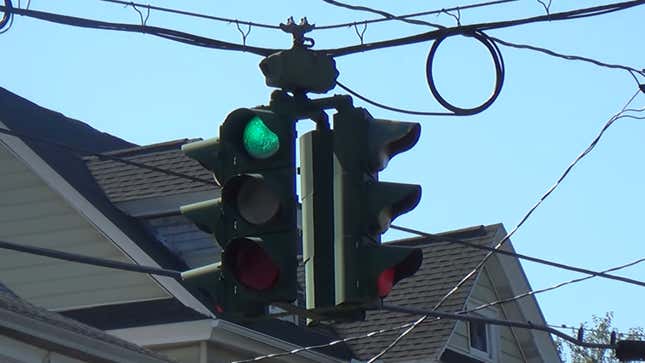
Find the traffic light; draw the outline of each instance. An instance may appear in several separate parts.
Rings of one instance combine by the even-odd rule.
[[[334,166],[333,196],[334,200],[334,251],[335,305],[340,306],[369,305],[388,295],[395,284],[403,278],[411,276],[419,269],[423,258],[421,249],[390,246],[381,243],[380,235],[388,229],[391,221],[398,216],[411,210],[419,203],[422,188],[418,185],[383,182],[378,180],[378,172],[384,169],[392,157],[413,147],[421,136],[419,123],[398,122],[375,119],[364,109],[348,107],[340,109],[334,116],[333,132]]]
[[[220,127],[219,138],[199,141],[184,145],[182,149],[186,155],[196,160],[213,173],[221,189],[221,197],[181,207],[181,212],[203,230],[213,234],[222,248],[221,268],[208,274],[206,280],[223,288],[225,294],[233,294],[228,309],[238,310],[234,301],[250,301],[266,305],[273,302],[290,302],[296,299],[297,234],[296,215],[297,203],[295,185],[295,120],[266,108],[242,109],[231,112]]]

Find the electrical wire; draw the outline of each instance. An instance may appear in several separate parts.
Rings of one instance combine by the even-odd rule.
[[[593,64],[600,67],[623,70],[629,72],[635,79],[637,83],[639,83],[638,79],[634,75],[634,73],[645,76],[645,72],[641,69],[641,70],[628,66],[608,63],[597,60],[591,58],[574,55],[567,55],[555,52],[549,49],[538,47],[531,45],[514,43],[493,37],[488,37],[496,43],[509,47],[520,49],[525,49],[543,53],[551,56],[568,60],[582,61]]]
[[[468,315],[435,311],[387,304],[383,304],[382,310],[418,315],[430,316],[440,319],[447,319],[474,322],[478,322],[487,324],[543,331],[555,335],[581,347],[600,349],[615,349],[614,345],[609,344],[589,343],[581,341],[576,338],[563,333],[555,329],[545,325],[535,324],[531,322],[512,321],[488,318],[472,315]]]
[[[100,1],[119,4],[129,6],[144,8],[157,11],[182,15],[228,23],[231,24],[238,24],[262,28],[281,30],[280,26],[247,21],[229,18],[215,16],[175,9],[156,6],[128,1],[114,0],[98,0]]]
[[[181,272],[175,270],[153,267],[145,266],[117,261],[76,254],[50,249],[19,244],[0,240],[0,249],[4,249],[27,253],[56,259],[79,263],[128,271],[138,272],[171,277],[181,281]]]
[[[317,26],[313,29],[316,30],[333,29],[353,26],[357,24],[368,24],[393,21],[401,21],[416,17],[446,13],[454,11],[460,11],[474,8],[485,7],[507,3],[516,2],[521,0],[498,0],[481,3],[477,3],[466,5],[427,11],[408,14],[396,16],[382,11],[368,8],[363,6],[362,9],[356,8],[351,10],[360,10],[373,12],[384,16],[384,18],[371,19],[345,23],[331,25]],[[430,25],[434,27],[443,27],[439,25],[426,22],[422,23],[418,21],[412,24],[423,25]],[[336,1],[332,2],[324,0],[322,0],[336,6],[347,7]]]
[[[436,39],[429,51],[426,62],[426,80],[431,92],[437,101],[445,108],[452,112],[442,112],[420,111],[399,108],[386,105],[372,100],[351,89],[337,80],[336,84],[342,89],[356,97],[374,106],[391,111],[414,115],[431,116],[467,116],[476,114],[482,112],[492,105],[501,92],[505,77],[505,68],[503,58],[501,53],[495,42],[484,33],[479,31],[475,31],[471,33],[460,34],[474,39],[483,44],[489,52],[493,61],[495,68],[495,85],[492,93],[485,102],[475,107],[469,108],[462,108],[454,105],[449,102],[441,95],[436,86],[432,69],[437,49],[444,39],[455,34],[446,34]]]
[[[5,8],[0,19],[0,34],[2,34],[8,31],[11,27],[13,23],[13,11],[12,13],[13,6],[11,0],[4,0],[4,8]]]
[[[390,228],[422,236],[432,243],[426,244],[415,244],[414,248],[422,247],[434,244],[438,242],[444,242],[463,245],[471,248],[488,251],[490,255],[495,254],[504,255],[565,270],[591,275],[591,277],[600,277],[617,281],[628,283],[636,286],[645,287],[645,282],[624,277],[587,269],[535,257],[514,252],[503,250],[498,247],[492,247],[478,244],[455,238],[433,234],[410,228],[395,225],[391,225]]]
[[[98,158],[101,160],[109,160],[144,169],[197,182],[218,187],[218,184],[213,180],[204,179],[166,169],[132,161],[111,155],[102,153],[98,153],[85,149],[73,147],[60,143],[54,141],[36,137],[26,134],[7,129],[0,128],[0,134],[4,134],[39,143],[52,146],[85,156],[93,156]]]
[[[549,287],[536,290],[529,291],[509,298],[501,299],[495,301],[480,305],[471,309],[465,309],[459,313],[469,313],[477,311],[497,305],[511,302],[533,295],[557,289],[567,285],[584,281],[595,277],[598,275],[591,275],[589,276],[582,277],[559,283]],[[645,257],[626,264],[601,271],[602,273],[606,273],[619,270],[639,264],[645,261]]]
[[[4,6],[0,6],[0,11],[8,12],[12,14],[16,14],[55,23],[86,28],[108,30],[132,32],[144,33],[179,42],[191,45],[215,49],[247,52],[262,56],[267,56],[278,51],[277,49],[272,49],[250,46],[227,42],[211,38],[196,35],[176,30],[153,26],[143,25],[115,23],[82,18],[59,14],[40,11],[21,9]]]
[[[320,51],[331,56],[336,57],[379,49],[413,44],[436,39],[442,36],[458,34],[467,34],[474,31],[483,31],[495,29],[499,29],[516,26],[540,22],[550,22],[583,18],[588,17],[606,14],[612,12],[624,10],[645,4],[645,0],[634,0],[630,1],[574,10],[527,18],[486,23],[480,23],[440,29],[405,37],[339,48],[322,50]],[[396,16],[391,19],[397,19]]]
[[[621,118],[642,118],[635,116],[623,114],[629,111],[641,111],[644,109],[636,110],[627,109],[639,93],[638,89],[635,94],[629,99],[620,111],[609,119],[600,132],[587,148],[572,162],[562,175],[556,182],[524,216],[519,223],[496,244],[494,248],[498,251],[504,244],[524,223],[537,208],[559,185],[577,163],[593,149],[607,129],[617,120]],[[472,277],[482,268],[487,261],[495,252],[489,251],[479,263],[467,274],[450,290],[445,294],[433,308],[433,311],[437,309],[451,296],[455,293]],[[368,363],[373,362],[385,354],[427,318],[429,315],[424,315],[416,321],[383,350],[369,360]]]
[[[426,78],[432,94],[439,103],[445,108],[460,116],[473,115],[482,112],[492,105],[501,92],[505,76],[505,70],[503,58],[499,49],[493,40],[481,31],[476,30],[471,32],[459,33],[462,35],[473,38],[484,45],[489,52],[494,63],[496,73],[494,90],[487,100],[478,106],[471,108],[462,108],[455,106],[442,97],[436,87],[432,70],[433,65],[436,52],[439,46],[447,37],[451,36],[451,34],[447,34],[436,39],[433,44],[429,52],[426,63]]]
[[[582,323],[581,326],[576,327],[565,324],[559,324],[549,323],[548,326],[558,329],[562,329],[569,330],[573,332],[577,332],[582,328],[586,332],[599,333],[604,334],[605,332],[603,330],[586,328]],[[626,337],[645,338],[645,334],[636,332],[622,332],[613,330],[618,337]]]
[[[588,343],[582,342],[555,329],[550,329],[551,326],[539,325],[528,322],[522,322],[484,318],[479,316],[472,316],[455,313],[421,310],[391,305],[383,305],[383,310],[390,311],[396,311],[405,313],[420,314],[432,314],[432,316],[439,318],[464,321],[476,321],[494,325],[498,325],[545,331],[584,347],[603,349],[613,348],[613,346],[593,343]],[[330,347],[339,344],[368,338],[385,333],[404,329],[412,326],[415,322],[410,322],[399,325],[373,331],[360,335],[353,336],[323,344],[302,347],[285,352],[269,354],[255,357],[250,359],[234,361],[230,363],[244,363],[255,362],[267,359],[290,356],[303,352]]]
[[[462,116],[451,112],[442,112],[420,111],[399,108],[386,105],[370,99],[366,97],[351,89],[339,81],[336,81],[337,86],[350,94],[363,101],[377,107],[391,111],[407,114],[415,115],[428,116]]]
[[[530,45],[513,43],[497,38],[489,36],[480,31],[459,33],[459,26],[452,31],[438,35],[430,49],[426,62],[426,79],[432,94],[441,105],[452,112],[443,112],[421,111],[393,107],[377,102],[362,95],[337,81],[339,87],[358,98],[374,106],[391,111],[407,114],[426,116],[466,116],[480,113],[492,105],[501,92],[505,76],[505,69],[502,55],[497,43],[510,47],[521,49],[527,49],[568,60],[574,60],[587,62],[602,67],[627,71],[635,80],[640,87],[640,83],[635,74],[645,75],[644,70],[639,70],[628,66],[612,64],[581,56],[560,54],[551,50]],[[462,108],[455,106],[442,97],[435,84],[432,72],[432,67],[436,51],[443,40],[456,34],[472,37],[486,46],[494,62],[496,75],[496,82],[493,92],[485,102],[475,108]],[[350,6],[351,9],[374,12],[387,18],[382,20],[406,20],[389,13],[361,6],[357,7]],[[414,24],[431,26],[446,30],[450,29],[443,26],[421,21],[415,21]],[[343,6],[339,2],[332,0],[322,0],[338,6]]]

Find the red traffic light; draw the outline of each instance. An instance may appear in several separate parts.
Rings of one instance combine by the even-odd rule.
[[[247,238],[243,238],[232,241],[225,251],[225,261],[229,266],[236,280],[246,287],[253,290],[261,291],[270,289],[274,287],[279,279],[280,271],[279,267],[259,244]]]
[[[386,297],[391,291],[394,284],[394,281],[396,270],[394,267],[385,270],[378,276],[377,280],[377,284],[378,296],[382,298]]]
[[[392,258],[395,254],[400,254],[400,262],[393,266],[384,269],[378,276],[376,282],[378,297],[385,298],[391,291],[394,285],[403,278],[413,275],[419,268],[422,262],[423,256],[421,249],[413,249],[388,246],[382,246],[378,251],[380,252],[383,259]]]

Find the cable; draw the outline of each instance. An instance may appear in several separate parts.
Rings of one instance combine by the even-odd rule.
[[[0,240],[0,249],[5,249],[27,253],[57,259],[85,264],[110,268],[129,271],[146,273],[156,275],[167,276],[181,281],[181,272],[174,270],[145,266],[98,258],[76,254],[50,249],[32,246],[27,246]]]
[[[3,11],[2,18],[0,18],[0,34],[4,33],[10,29],[13,22],[13,15],[12,11],[13,7],[11,0],[4,0],[4,7]],[[6,29],[2,29],[6,27]]]
[[[497,43],[510,47],[533,50],[564,59],[583,61],[602,67],[628,71],[639,85],[639,81],[634,74],[645,75],[644,71],[622,65],[611,64],[585,57],[561,54],[547,49],[529,45],[512,43],[498,38],[490,37],[482,32],[477,30],[473,32],[459,32],[457,27],[448,32],[438,35],[430,50],[426,62],[426,78],[432,94],[441,105],[452,112],[440,112],[418,111],[393,107],[372,100],[360,94],[341,83],[337,82],[338,86],[356,97],[374,106],[391,111],[414,115],[431,116],[464,116],[476,114],[485,110],[494,102],[501,92],[505,76],[505,69],[503,59]],[[490,97],[482,104],[473,108],[460,108],[451,104],[441,96],[435,85],[432,68],[436,51],[443,40],[448,37],[456,34],[473,37],[486,46],[494,62],[496,74],[496,84]],[[364,7],[355,7],[359,10],[364,10],[379,13],[387,18],[382,20],[404,20],[389,13]],[[439,25],[417,21],[413,23],[431,26],[446,30],[451,30]],[[340,6],[338,2],[331,0],[323,0]]]
[[[346,8],[353,10],[366,11],[378,14],[390,20],[400,20],[409,23],[419,25],[429,25],[438,28],[443,28],[443,26],[438,24],[429,23],[425,21],[397,17],[387,12],[363,6],[359,6],[346,4],[338,1],[332,0],[322,0],[323,2],[331,4],[335,6]]]
[[[620,111],[609,119],[600,132],[592,142],[569,166],[558,180],[526,214],[511,232],[507,233],[494,248],[498,251],[503,245],[523,224],[533,212],[542,202],[546,198],[555,190],[560,183],[568,174],[575,164],[591,151],[595,146],[609,126],[615,121],[621,118],[641,118],[635,116],[627,115],[623,115],[624,112],[631,111],[640,111],[645,109],[635,110],[627,109],[636,96],[639,94],[640,90],[637,90],[635,94],[631,97]],[[450,290],[444,295],[434,307],[434,310],[438,309],[441,305],[472,277],[478,272],[494,252],[490,251],[485,255],[483,259]],[[413,323],[411,326],[402,333],[389,345],[379,353],[370,359],[368,363],[373,362],[391,349],[417,326],[427,319],[428,315],[424,315]]]
[[[612,349],[615,347],[609,344],[587,343],[578,340],[578,339],[568,335],[548,326],[536,324],[529,322],[512,321],[488,318],[478,316],[441,312],[394,305],[387,304],[383,304],[382,310],[402,313],[423,315],[443,319],[479,322],[487,324],[535,330],[543,331],[557,336],[579,346],[588,348],[607,349]]]
[[[114,0],[98,0],[100,1],[119,4],[129,6],[139,7],[157,11],[177,14],[206,19],[229,23],[239,24],[264,28],[281,30],[280,26],[253,22],[234,19],[214,16],[181,10],[156,6],[148,4],[136,3],[128,1]]]
[[[645,73],[641,70],[628,66],[612,64],[585,57],[574,55],[566,55],[544,48],[523,44],[514,43],[493,37],[488,37],[496,43],[509,47],[520,49],[526,49],[546,54],[551,56],[569,60],[576,60],[590,63],[600,67],[624,70],[630,72],[630,74],[639,73],[637,74],[645,75]],[[638,79],[636,79],[637,83]]]
[[[204,179],[173,171],[149,165],[131,161],[123,158],[112,156],[108,154],[98,153],[84,149],[76,148],[57,142],[32,136],[11,130],[0,128],[0,134],[4,134],[33,141],[39,143],[54,146],[77,154],[81,154],[85,156],[94,156],[102,160],[106,159],[141,168],[193,181],[208,185],[218,186],[218,184],[213,180]]]
[[[571,326],[566,325],[568,324],[557,324],[549,323],[548,326],[558,329],[564,329],[569,330],[573,332],[577,332],[581,328],[586,332],[600,333],[604,333],[604,330],[595,329],[591,329],[587,328],[582,325],[577,327]],[[631,337],[641,338],[645,338],[645,333],[631,332],[633,333],[627,332],[622,332],[613,330],[618,337],[626,336]]]
[[[397,311],[406,313],[419,314],[425,314],[440,318],[467,321],[477,321],[495,325],[511,326],[529,329],[542,330],[561,337],[579,345],[581,342],[574,338],[569,336],[566,337],[576,340],[573,341],[562,336],[566,334],[560,332],[555,329],[551,330],[549,326],[537,325],[530,323],[503,320],[489,319],[478,316],[470,316],[457,313],[451,313],[423,310],[422,312],[417,310],[411,311],[412,308],[407,308],[391,305],[384,305],[383,310]],[[255,362],[267,359],[294,355],[302,352],[330,347],[338,344],[372,337],[381,334],[407,328],[413,325],[415,322],[409,322],[400,325],[373,331],[363,334],[333,341],[328,343],[303,347],[286,352],[276,353],[259,356],[249,359],[230,362],[232,363],[244,363]],[[611,346],[599,345],[592,343],[581,343],[586,347],[603,349],[612,348]]]
[[[642,287],[645,287],[645,281],[641,281],[610,274],[604,272],[600,272],[543,259],[530,256],[514,252],[503,250],[498,247],[492,247],[481,245],[458,239],[428,233],[414,229],[395,225],[391,225],[390,228],[410,233],[414,233],[427,238],[428,241],[437,242],[444,242],[460,244],[472,248],[482,250],[489,251],[489,254],[499,254],[509,256],[561,269],[582,273],[596,277],[600,277],[623,282]],[[423,247],[426,245],[416,243],[415,248],[419,247]]]
[[[170,29],[153,26],[115,23],[101,21],[39,11],[13,8],[5,6],[0,6],[0,11],[3,11],[30,17],[50,22],[86,28],[109,30],[144,33],[179,42],[192,45],[214,49],[238,51],[247,52],[263,56],[267,56],[278,51],[277,49],[272,49],[243,45],[227,42]]]
[[[481,305],[471,309],[465,309],[459,313],[469,313],[477,311],[493,306],[510,302],[515,301],[528,296],[534,295],[545,292],[554,290],[567,285],[579,282],[593,278],[598,275],[591,275],[583,277],[574,279],[564,282],[559,283],[555,285],[549,287],[536,290],[529,291],[509,298],[502,299],[492,302]],[[642,258],[623,265],[608,269],[602,271],[602,273],[606,273],[619,270],[644,262],[645,258]]]
[[[321,51],[331,56],[336,57],[356,53],[397,46],[413,44],[435,39],[446,34],[460,34],[467,33],[479,30],[480,31],[505,28],[539,22],[550,22],[554,21],[575,19],[605,14],[612,12],[629,9],[629,8],[645,4],[645,0],[634,0],[630,1],[574,10],[527,18],[487,23],[481,23],[440,29],[405,37],[339,48],[322,50]],[[391,19],[397,19],[396,16]]]
[[[483,32],[476,30],[471,32],[460,33],[458,34],[473,38],[483,44],[488,50],[494,62],[496,75],[496,81],[494,89],[492,93],[487,100],[480,105],[472,108],[461,108],[453,105],[443,98],[437,89],[434,80],[432,69],[436,52],[439,46],[445,39],[454,34],[446,34],[436,39],[433,44],[428,55],[426,63],[426,78],[432,94],[441,105],[455,114],[463,116],[468,115],[473,115],[481,112],[487,109],[497,98],[501,92],[505,76],[505,69],[502,55],[496,44]]]
[[[459,11],[475,8],[484,7],[507,3],[521,1],[519,0],[499,0],[497,1],[492,1],[448,8],[444,8],[439,10],[433,10],[403,15],[395,16],[388,13],[387,15],[381,14],[385,18],[380,18],[332,25],[320,26],[316,26],[313,30],[319,30],[332,29],[353,26],[356,24],[369,24],[396,20],[400,21],[415,17],[452,12],[453,11]],[[352,10],[360,10],[367,11],[379,14],[379,12],[386,13],[379,10],[372,9],[365,7],[360,7]],[[334,2],[322,0],[335,6],[348,7],[342,5],[337,1]],[[439,24],[425,23],[419,24],[418,22],[412,24],[427,25],[433,24],[431,25],[435,27],[441,27]]]
[[[438,112],[418,111],[403,109],[385,105],[386,104],[379,103],[368,98],[351,89],[339,81],[336,81],[337,86],[354,96],[374,106],[385,109],[391,111],[403,113],[407,114],[427,116],[462,116],[457,114],[449,112]]]
[[[455,34],[446,34],[436,39],[429,52],[426,62],[426,80],[431,92],[437,101],[445,108],[453,112],[441,112],[419,111],[398,108],[386,105],[372,100],[351,89],[338,81],[336,82],[339,87],[356,97],[374,106],[391,111],[414,115],[431,116],[467,116],[479,113],[490,107],[500,94],[504,82],[505,74],[504,62],[500,51],[494,41],[482,32],[476,31],[471,33],[461,34],[473,38],[484,45],[489,51],[494,63],[496,75],[495,87],[492,93],[487,100],[480,105],[472,108],[462,108],[455,106],[442,97],[436,86],[433,75],[432,68],[437,50],[442,41]]]

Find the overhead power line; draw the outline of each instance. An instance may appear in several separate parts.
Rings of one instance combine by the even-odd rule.
[[[444,242],[463,245],[470,248],[488,251],[490,255],[494,254],[505,255],[565,270],[572,271],[589,275],[628,283],[636,286],[645,287],[645,281],[636,280],[606,273],[560,263],[518,253],[500,249],[500,247],[493,247],[481,245],[455,238],[433,234],[410,228],[394,225],[390,225],[391,228],[409,233],[413,233],[425,237],[427,241],[432,242],[427,245],[435,244],[438,242]],[[423,247],[423,244],[415,244],[415,247]]]
[[[4,249],[27,253],[56,259],[79,263],[128,271],[145,273],[171,277],[181,281],[181,272],[174,270],[145,266],[117,261],[76,254],[50,249],[20,244],[4,241],[0,241],[0,249]]]
[[[527,322],[514,321],[485,318],[480,316],[468,315],[457,313],[453,313],[423,310],[418,309],[385,304],[381,310],[399,312],[411,314],[419,314],[430,315],[437,318],[464,321],[475,321],[493,325],[497,325],[543,331],[553,334],[573,343],[577,345],[590,348],[605,349],[613,349],[614,346],[607,344],[590,343],[582,342],[575,338],[559,331],[553,327]],[[326,348],[339,344],[368,338],[385,333],[405,329],[415,324],[412,322],[407,323],[387,328],[376,330],[363,334],[336,340],[327,343],[302,347],[285,352],[275,353],[259,356],[249,359],[234,361],[231,363],[245,363],[261,361],[267,359],[283,357],[294,355],[308,351]]]
[[[360,24],[364,25],[412,18],[429,15],[445,13],[485,7],[520,1],[521,0],[497,0],[481,3],[477,3],[465,5],[413,13],[398,16],[397,19],[385,18],[367,19],[335,24],[321,25],[315,25],[312,31],[345,28]],[[105,2],[119,4],[126,6],[131,6],[137,8],[146,9],[168,13],[216,21],[231,24],[237,24],[268,29],[281,30],[280,26],[276,25],[216,16],[172,8],[156,6],[148,4],[119,0],[98,0]],[[333,1],[333,5],[342,6],[339,2]],[[360,6],[353,10],[359,10]]]
[[[572,284],[584,281],[599,276],[597,275],[584,276],[586,277],[577,278],[556,284],[549,287],[536,290],[531,290],[511,297],[498,300],[477,306],[471,309],[465,309],[459,313],[469,313],[481,310],[493,306],[507,303],[522,299],[522,298],[553,290]],[[611,268],[601,271],[603,273],[613,272],[645,262],[645,258],[641,258],[623,265]]]
[[[522,25],[540,22],[548,22],[577,19],[587,17],[595,16],[628,9],[645,4],[645,0],[635,0],[624,2],[574,10],[527,18],[494,22],[465,25],[454,27],[446,27],[436,30],[405,37],[339,48],[322,50],[320,51],[332,56],[337,57],[356,53],[398,46],[409,45],[436,39],[449,35],[466,34],[476,31],[482,31],[505,28]],[[398,19],[394,15],[391,19]]]
[[[156,6],[148,4],[138,3],[129,1],[113,0],[98,0],[100,1],[142,8],[163,12],[176,14],[211,20],[233,24],[238,24],[261,28],[274,29],[280,30],[281,29],[279,25],[275,25],[248,21],[209,15],[177,9]]]
[[[519,0],[499,0],[452,7],[426,11],[396,16],[383,11],[362,6],[357,6],[346,4],[333,0],[323,0],[323,1],[336,6],[347,8],[353,10],[367,11],[378,14],[383,16],[383,18],[371,19],[343,23],[331,25],[316,26],[313,30],[333,29],[357,25],[363,25],[383,22],[409,20],[411,18],[419,17],[429,15],[433,15],[452,12],[484,7],[489,7],[502,4],[521,1]],[[434,27],[443,27],[440,25],[416,20],[412,20],[411,24],[424,25],[430,25]]]
[[[271,49],[251,46],[227,42],[211,38],[196,35],[176,30],[146,25],[129,24],[115,23],[83,18],[59,14],[40,11],[15,8],[8,6],[0,6],[0,11],[7,13],[16,14],[55,23],[86,28],[119,31],[144,33],[179,42],[191,45],[215,49],[247,52],[263,56],[267,56],[278,51],[277,49]]]
[[[579,346],[588,348],[603,349],[611,349],[616,348],[610,344],[589,343],[581,341],[574,337],[568,335],[556,329],[551,327],[530,322],[513,321],[487,318],[479,316],[442,312],[431,310],[420,309],[411,307],[406,307],[388,304],[383,304],[382,309],[388,311],[417,315],[421,315],[444,319],[449,319],[463,321],[478,322],[487,324],[526,329],[543,331],[557,336]]]

